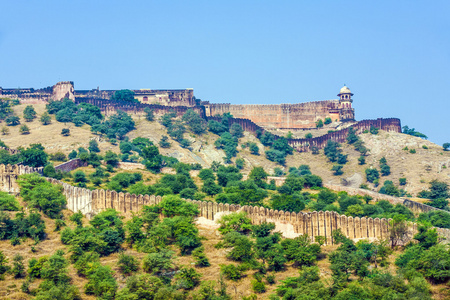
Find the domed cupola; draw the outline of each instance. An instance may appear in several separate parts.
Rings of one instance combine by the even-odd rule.
[[[340,90],[340,93],[336,96],[339,96],[341,101],[348,101],[352,102],[351,96],[353,96],[353,92],[352,94],[350,90],[345,84]]]

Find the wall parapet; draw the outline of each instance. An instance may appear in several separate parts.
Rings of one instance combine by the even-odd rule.
[[[400,119],[394,118],[388,118],[386,119],[381,118],[374,120],[365,120],[359,121],[349,127],[320,136],[312,138],[291,139],[287,139],[289,145],[291,146],[299,152],[306,152],[311,151],[313,147],[317,147],[319,149],[323,149],[329,140],[341,143],[345,142],[348,134],[349,128],[353,128],[357,134],[362,134],[365,130],[369,130],[372,126],[388,132],[397,132],[401,133],[401,123]],[[244,130],[257,134],[257,132],[264,133],[268,131],[266,130],[249,119],[233,118],[229,118],[228,121],[230,126],[235,123],[239,124]],[[222,117],[207,117],[208,120],[214,120],[220,122]],[[279,135],[273,134],[276,139],[281,137]]]
[[[56,166],[55,165],[55,170],[58,171],[65,172],[69,172],[74,170],[80,167],[87,166],[87,163],[78,158],[75,158]]]
[[[363,239],[373,240],[389,238],[390,220],[383,218],[350,217],[333,212],[327,211],[301,212],[297,213],[293,212],[280,211],[256,206],[245,206],[212,202],[183,199],[188,202],[197,205],[200,213],[198,217],[213,221],[217,221],[222,216],[229,213],[245,211],[254,224],[260,224],[264,222],[273,222],[276,226],[275,230],[280,232],[286,237],[290,238],[307,234],[313,241],[316,236],[324,236],[326,245],[333,244],[332,231],[339,229],[349,238],[356,241]],[[144,205],[157,205],[162,201],[162,197],[153,195],[138,195],[108,190],[96,190],[92,191],[85,188],[80,188],[52,178],[46,178],[50,183],[62,185],[67,201],[67,208],[74,212],[80,211],[85,215],[91,215],[107,209],[114,209],[129,217],[134,212],[139,212]],[[19,175],[37,172],[42,174],[42,168],[34,168],[18,165],[0,165],[0,189],[7,192],[18,194],[19,190],[16,180]],[[450,241],[450,229],[437,228],[439,235]],[[409,240],[417,231],[417,224],[410,223],[408,236]]]

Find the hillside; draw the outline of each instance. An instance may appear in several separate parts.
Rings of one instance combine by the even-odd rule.
[[[289,167],[305,164],[309,165],[313,173],[323,178],[324,182],[335,184],[345,184],[355,187],[366,181],[364,170],[369,167],[379,168],[379,160],[383,157],[387,158],[387,163],[391,168],[391,175],[380,178],[380,185],[386,180],[390,180],[397,184],[399,179],[403,177],[407,179],[407,183],[403,188],[414,196],[420,191],[429,187],[429,182],[434,179],[448,183],[450,179],[450,152],[442,151],[442,147],[431,142],[423,139],[399,133],[380,131],[378,135],[366,134],[360,135],[366,146],[370,149],[365,165],[359,165],[357,160],[360,155],[352,146],[346,144],[342,145],[343,154],[348,154],[348,163],[343,166],[344,175],[334,176],[330,170],[333,165],[325,156],[322,149],[318,155],[294,152],[293,156],[288,154],[285,167],[265,159],[264,152],[265,148],[255,136],[247,132],[239,142],[237,158],[243,158],[246,162],[244,173],[249,171],[255,166],[262,166],[269,173],[273,173],[274,168],[282,168],[287,173]],[[91,133],[88,124],[78,128],[72,123],[65,124],[55,121],[52,115],[53,120],[50,125],[44,126],[36,119],[31,122],[22,122],[30,127],[30,135],[19,135],[19,126],[9,127],[11,133],[0,137],[9,147],[14,148],[40,142],[50,154],[61,151],[67,154],[79,147],[87,147],[90,139],[97,139],[102,153],[109,150],[119,153],[119,147],[110,143],[105,139]],[[192,142],[191,150],[183,148],[176,142],[170,139],[173,147],[165,149],[160,147],[161,154],[174,157],[185,163],[199,163],[206,167],[215,161],[223,162],[224,152],[215,148],[214,143],[218,136],[208,132],[200,136],[186,133],[184,137]],[[138,137],[148,138],[156,144],[160,140],[162,135],[167,135],[167,129],[156,121],[150,122],[146,121],[143,116],[135,115],[136,129],[127,134],[131,139]],[[260,155],[251,155],[248,148],[242,149],[241,145],[251,141],[257,144],[260,150]],[[39,117],[45,110],[45,105],[39,104],[34,105]],[[15,113],[21,117],[25,105],[14,106]],[[71,135],[67,137],[62,136],[60,131],[64,128],[70,128]],[[414,154],[410,153],[411,148],[415,150]],[[409,150],[402,150],[407,146]]]

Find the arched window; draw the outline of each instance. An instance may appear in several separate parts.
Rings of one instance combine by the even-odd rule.
[[[143,96],[143,101],[147,102],[148,101],[148,97],[146,95],[144,98]]]

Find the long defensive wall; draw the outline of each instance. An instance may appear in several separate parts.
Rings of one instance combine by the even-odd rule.
[[[301,212],[295,213],[280,211],[254,206],[244,206],[192,200],[185,200],[197,205],[200,211],[199,218],[215,221],[225,214],[241,211],[247,212],[248,216],[255,225],[264,222],[273,222],[276,226],[275,230],[280,232],[286,237],[292,238],[297,236],[306,234],[313,239],[317,236],[324,236],[327,244],[332,244],[332,232],[338,228],[348,237],[356,241],[361,239],[378,240],[389,238],[390,219],[349,217],[333,212],[325,211],[306,213]],[[61,185],[67,200],[67,208],[74,212],[80,211],[85,215],[91,215],[110,208],[129,216],[134,212],[140,211],[144,205],[155,205],[161,202],[161,196],[137,195],[107,190],[96,190],[92,191],[84,188],[75,187],[56,179],[46,178],[51,183]],[[0,190],[15,194],[19,194],[19,188],[16,181],[19,175],[33,173],[42,173],[42,168],[34,168],[18,165],[0,165]],[[437,228],[439,235],[450,241],[450,229]],[[409,225],[409,239],[417,232],[417,226],[414,222]]]

